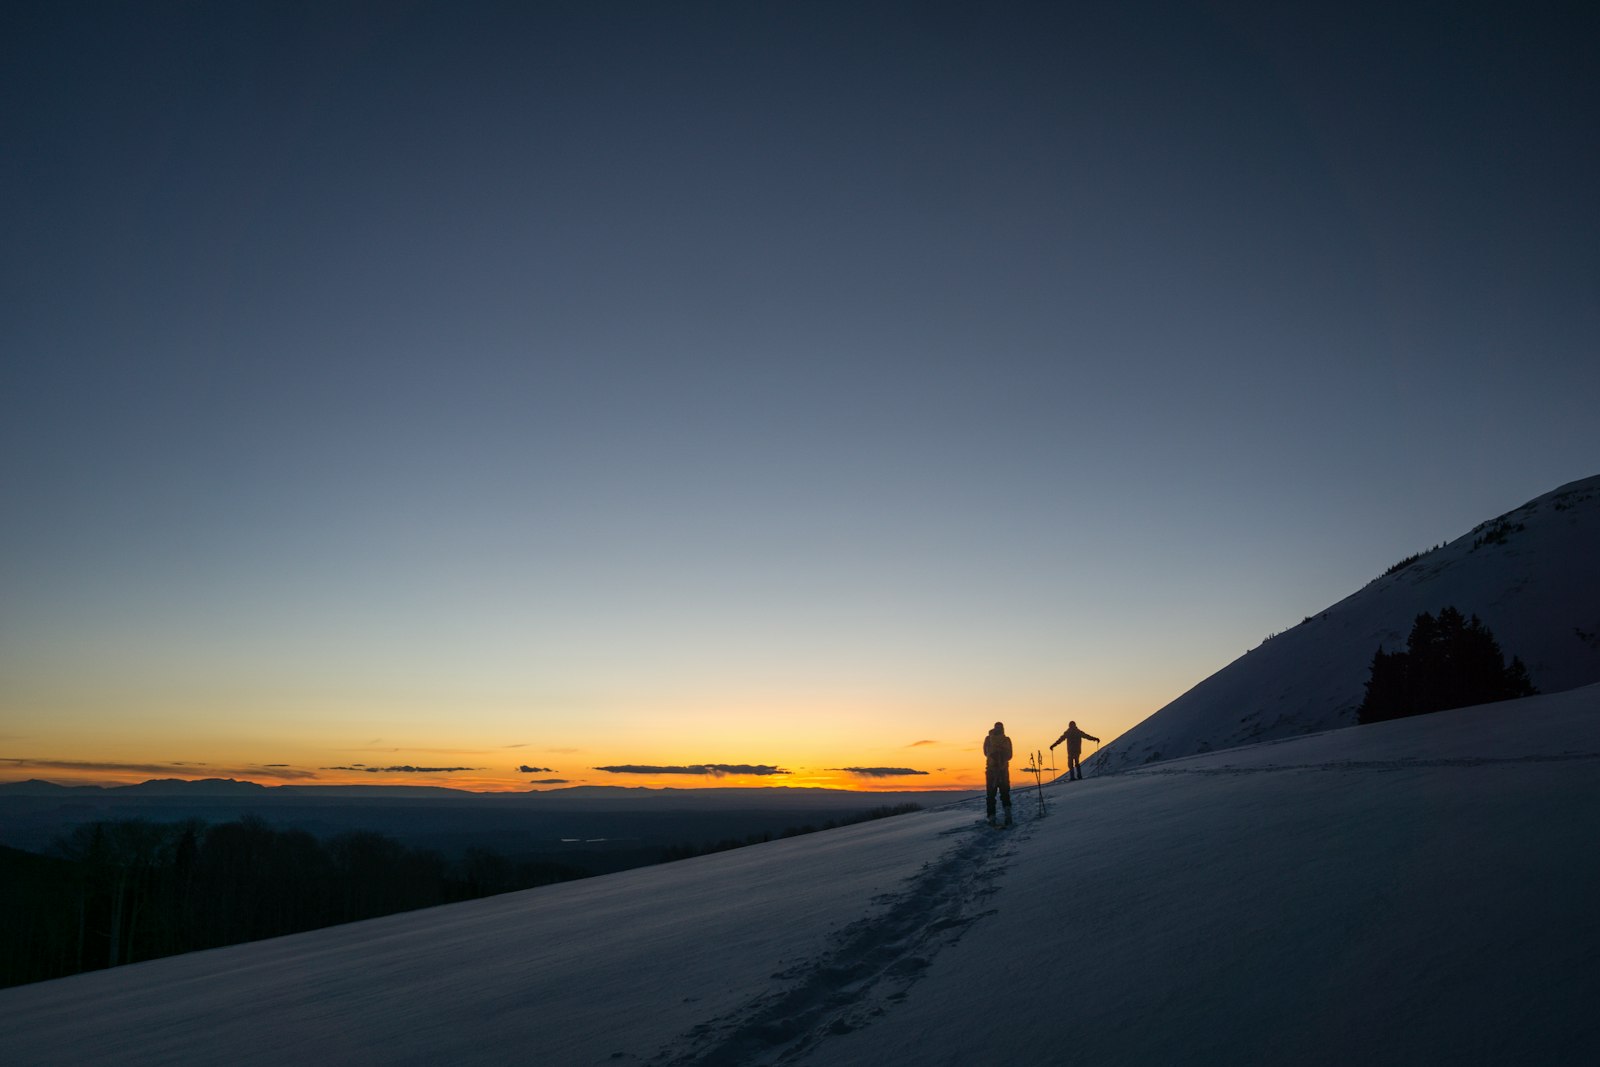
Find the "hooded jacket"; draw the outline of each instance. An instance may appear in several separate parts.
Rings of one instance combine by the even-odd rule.
[[[1013,748],[1011,739],[1001,731],[992,728],[984,739],[983,750],[989,767],[999,767],[1007,765],[1013,757]]]

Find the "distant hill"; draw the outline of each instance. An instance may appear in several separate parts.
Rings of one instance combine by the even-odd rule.
[[[91,785],[65,786],[37,779],[0,783],[0,797],[92,799],[110,804],[147,798],[258,798],[269,803],[292,800],[305,802],[353,800],[382,801],[428,800],[530,805],[538,807],[608,804],[671,806],[722,809],[734,807],[856,809],[866,804],[892,804],[906,802],[938,802],[948,790],[863,791],[820,787],[771,786],[757,787],[699,787],[587,786],[482,792],[438,786],[381,785],[291,785],[269,786],[247,781],[214,778],[193,780],[168,778],[127,785]]]
[[[210,778],[197,780],[171,779],[155,779],[132,785],[112,787],[117,793],[126,794],[196,796],[225,796],[258,795],[264,792],[267,787],[252,782],[229,779]]]
[[[71,794],[98,793],[103,791],[103,787],[93,785],[65,786],[37,779],[31,779],[19,782],[0,783],[0,795],[46,797],[65,796]]]
[[[1469,616],[1475,613],[1494,634],[1507,659],[1520,656],[1540,691],[1555,694],[1600,680],[1600,475],[1570,483],[1480,525],[1437,549],[1404,559],[1359,591],[1266,641],[1171,702],[1085,762],[1092,772],[1112,772],[1162,760],[1355,724],[1375,650],[1402,650],[1416,616],[1450,605]]]
[[[284,785],[271,787],[275,795],[286,797],[297,797],[331,799],[336,797],[379,799],[436,799],[471,798],[503,795],[494,793],[488,794],[440,786],[374,785]]]
[[[37,779],[15,782],[0,782],[0,796],[52,797],[73,795],[120,799],[135,797],[244,797],[259,796],[269,792],[275,796],[333,797],[338,796],[389,798],[450,797],[477,797],[485,794],[443,787],[374,785],[270,786],[234,779],[188,779],[166,778],[125,785],[88,785],[66,786]]]

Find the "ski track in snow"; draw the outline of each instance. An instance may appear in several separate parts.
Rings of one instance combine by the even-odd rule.
[[[826,1037],[858,1030],[906,999],[910,988],[923,976],[936,953],[959,940],[973,924],[998,910],[984,905],[998,889],[995,883],[1016,850],[1014,842],[1032,835],[1031,819],[1024,818],[1011,831],[996,831],[983,824],[942,831],[941,835],[959,838],[955,845],[910,878],[898,892],[882,894],[871,900],[880,910],[841,929],[823,954],[772,975],[776,986],[723,1016],[699,1024],[658,1053],[650,1062],[658,1067],[709,1067],[788,1064],[804,1056]]]

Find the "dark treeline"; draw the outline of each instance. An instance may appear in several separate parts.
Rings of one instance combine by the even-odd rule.
[[[0,846],[0,988],[123,964],[271,937],[585,877],[615,867],[589,866],[578,853],[568,862],[541,856],[512,859],[486,848],[470,848],[453,864],[433,851],[409,847],[376,831],[350,831],[322,840],[305,831],[274,827],[256,816],[211,826],[196,820],[174,823],[127,820],[83,824],[61,839],[50,857]],[[914,803],[745,838],[700,845],[678,845],[639,857],[633,864],[675,860],[916,810]]]
[[[169,824],[134,820],[79,825],[58,843],[54,857],[0,848],[0,986],[19,984],[132,962],[259,939],[581,877],[589,871],[542,860],[512,861],[485,849],[470,849],[459,863],[451,864],[432,851],[410,848],[374,831],[349,831],[323,841],[302,830],[276,828],[253,816],[211,826],[195,821]]]

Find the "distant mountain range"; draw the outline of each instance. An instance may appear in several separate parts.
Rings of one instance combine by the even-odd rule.
[[[870,793],[836,788],[783,786],[682,788],[629,786],[577,786],[516,791],[481,792],[438,786],[381,785],[293,785],[267,786],[247,781],[214,778],[193,780],[166,778],[125,785],[62,785],[37,779],[0,784],[0,797],[87,797],[118,799],[173,797],[184,798],[339,799],[343,798],[416,799],[525,800],[530,803],[617,801],[630,803],[703,801],[709,806],[724,807],[739,801],[756,801],[787,807],[813,802],[820,807],[858,807],[865,803],[893,804],[909,799],[939,798],[951,791],[915,790]]]
[[[1600,681],[1600,475],[1570,483],[1480,525],[1443,546],[1402,560],[1364,588],[1263,643],[1174,700],[1086,761],[1092,773],[1107,773],[1182,756],[1353,725],[1376,649],[1402,650],[1417,615],[1450,606],[1479,617],[1494,634],[1506,658],[1521,657],[1540,692],[1553,694]]]
[[[440,787],[396,786],[265,786],[254,782],[213,778],[194,780],[169,778],[149,780],[135,784],[108,786],[89,785],[65,786],[37,779],[11,783],[0,783],[0,796],[22,796],[45,797],[64,795],[116,796],[125,798],[170,796],[187,797],[245,797],[273,795],[287,796],[296,795],[331,796],[339,794],[368,795],[381,797],[476,796],[480,794]]]

